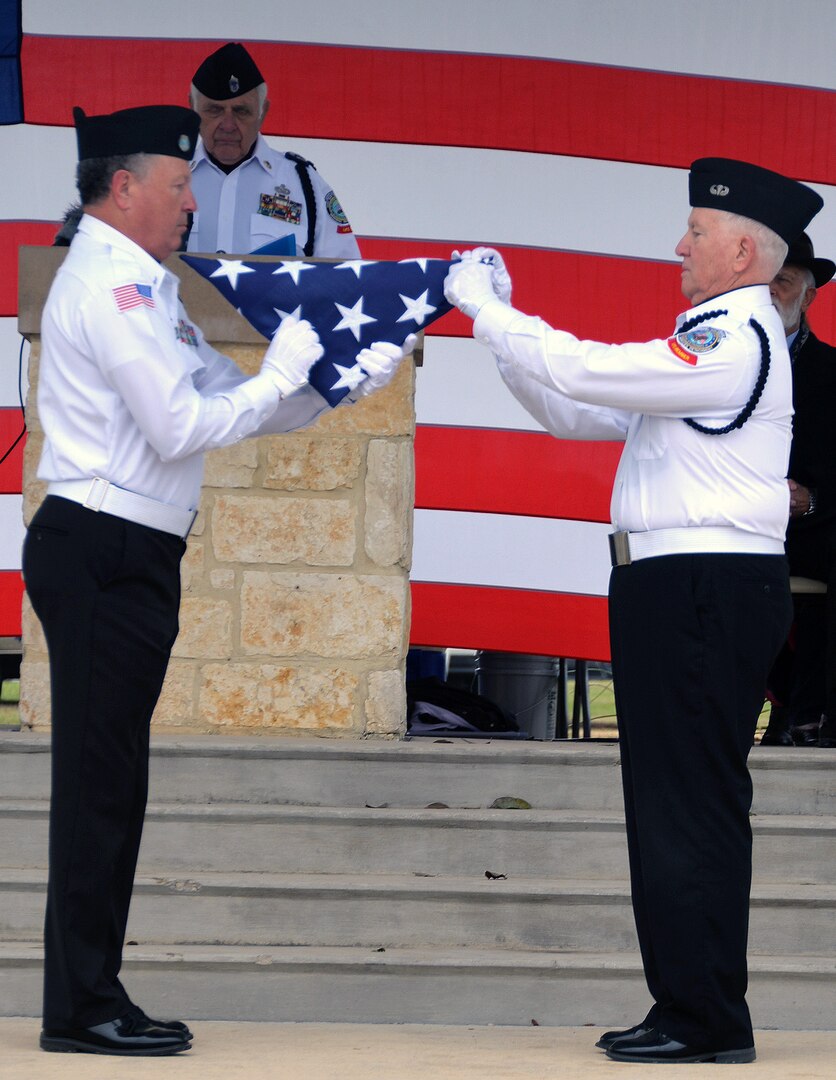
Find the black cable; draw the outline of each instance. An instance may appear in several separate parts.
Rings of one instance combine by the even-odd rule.
[[[21,342],[19,354],[18,388],[19,404],[23,420],[23,425],[22,429],[13,442],[3,454],[0,458],[0,465],[2,465],[14,450],[25,434],[27,430],[25,416],[25,407],[23,399],[22,382],[23,356],[23,350],[26,338],[21,337]]]

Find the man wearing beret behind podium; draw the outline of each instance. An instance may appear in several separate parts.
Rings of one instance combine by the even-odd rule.
[[[350,224],[335,193],[311,163],[296,153],[275,151],[260,132],[270,105],[267,83],[245,46],[232,41],[215,51],[202,62],[194,74],[189,101],[201,117],[200,139],[192,164],[192,185],[198,204],[188,237],[188,251],[248,253],[265,249],[270,253],[341,259],[359,259],[360,252]]]
[[[178,630],[179,566],[199,499],[204,451],[257,435],[291,431],[311,423],[328,405],[307,382],[308,370],[324,351],[309,323],[286,317],[266,350],[260,371],[251,378],[210,346],[178,300],[178,279],[161,264],[181,246],[188,214],[195,209],[189,166],[197,140],[199,117],[189,109],[166,105],[130,109],[100,117],[74,110],[79,150],[78,185],[84,213],[43,309],[38,407],[45,438],[37,476],[47,482],[47,496],[31,521],[24,544],[23,571],[28,595],[43,627],[49,652],[52,708],[52,784],[45,947],[44,1022],[40,1045],[45,1051],[164,1056],[190,1049],[192,1036],[184,1022],[152,1020],[129,997],[118,977],[146,802],[150,722]],[[351,395],[352,400],[388,383],[407,349],[379,342],[356,356],[369,376]]]
[[[557,437],[621,440],[625,443],[611,502],[613,563],[609,594],[610,628],[633,904],[645,976],[653,1003],[647,1015],[630,1029],[605,1033],[597,1043],[613,1061],[653,1063],[753,1061],[756,1053],[748,1006],[746,953],[752,846],[749,812],[753,788],[746,764],[764,697],[767,674],[790,624],[791,604],[783,541],[790,507],[786,479],[792,415],[791,370],[784,332],[768,288],[788,249],[823,203],[815,191],[771,171],[725,158],[695,160],[688,177],[692,211],[676,252],[682,260],[682,290],[691,305],[677,320],[673,336],[639,344],[613,345],[580,340],[510,307],[510,279],[498,255],[486,248],[465,254],[446,279],[446,297],[474,320],[474,336],[492,349],[508,388]]]

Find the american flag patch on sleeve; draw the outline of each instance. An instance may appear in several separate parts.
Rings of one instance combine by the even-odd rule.
[[[134,283],[129,285],[123,285],[112,290],[118,310],[123,312],[143,305],[150,308],[156,308],[152,293],[152,289],[150,285]]]

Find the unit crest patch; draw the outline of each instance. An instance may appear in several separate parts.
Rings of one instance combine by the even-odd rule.
[[[351,232],[351,228],[346,215],[342,208],[340,203],[333,190],[325,194],[325,203],[328,214],[338,224],[338,232],[344,233]]]
[[[667,343],[672,353],[689,364],[695,365],[699,355],[711,352],[719,346],[726,335],[724,330],[711,327],[701,327],[668,339]]]

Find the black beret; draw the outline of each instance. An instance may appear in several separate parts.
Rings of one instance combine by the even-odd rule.
[[[790,244],[787,256],[785,260],[785,265],[790,264],[810,270],[813,274],[815,286],[819,288],[831,280],[836,272],[836,263],[828,259],[815,257],[813,245],[809,236],[805,232]]]
[[[158,105],[131,108],[104,115],[86,116],[83,110],[76,106],[73,113],[77,137],[79,161],[94,158],[101,158],[142,153],[156,154],[190,160],[194,154],[200,123],[200,117],[190,109],[174,105]]]
[[[208,98],[216,100],[225,100],[242,95],[254,89],[265,81],[257,66],[248,52],[241,43],[228,43],[213,53],[202,62],[195,73],[192,80],[194,86],[202,94]]]
[[[770,170],[742,161],[723,158],[701,158],[692,163],[689,178],[690,206],[717,209],[744,216],[762,223],[776,233],[788,244],[797,238],[823,206],[823,201],[817,193],[807,186]]]

